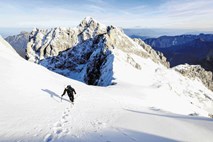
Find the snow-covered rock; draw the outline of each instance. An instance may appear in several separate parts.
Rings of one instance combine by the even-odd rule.
[[[27,32],[21,32],[21,33],[17,35],[9,36],[6,38],[5,39],[9,44],[10,42],[10,44],[16,51],[21,57],[25,58],[26,52],[25,54],[26,47],[27,49],[27,44],[29,40],[29,33]]]
[[[106,33],[106,27],[100,24],[90,17],[86,17],[79,25],[78,27],[71,29],[73,28],[65,28],[59,27],[52,29],[48,30],[34,29],[31,33],[29,38],[29,42],[27,45],[27,49],[26,58],[31,61],[36,62],[38,62],[48,57],[51,57],[56,56],[62,51],[73,48],[75,46],[95,37],[96,36],[101,34]]]
[[[138,38],[134,38],[133,40],[143,47],[149,54],[149,56],[153,61],[157,63],[159,62],[165,66],[169,68],[170,66],[170,65],[166,58],[163,54],[164,53],[162,53],[158,51],[153,50],[155,49],[151,49],[153,48],[145,43],[145,42]]]
[[[185,65],[180,65],[173,67],[173,69],[179,72],[185,76],[193,79],[200,79],[206,87],[213,91],[213,76],[211,71],[207,71],[199,65],[195,65],[183,64]]]
[[[46,30],[34,29],[31,33],[29,42],[27,46],[27,52],[26,54],[27,60],[41,64],[50,69],[65,76],[79,80],[88,84],[106,86],[111,84],[113,79],[113,60],[121,55],[114,54],[116,50],[122,51],[122,54],[125,54],[125,59],[127,63],[138,69],[142,69],[142,66],[136,62],[134,58],[129,54],[133,54],[142,57],[146,58],[150,57],[150,53],[145,50],[136,42],[135,42],[123,33],[123,31],[113,26],[106,26],[98,22],[91,17],[87,17],[75,28],[55,28],[50,30]]]

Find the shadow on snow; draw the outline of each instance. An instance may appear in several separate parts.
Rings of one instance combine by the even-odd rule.
[[[59,102],[59,100],[63,100],[66,101],[70,103],[70,101],[68,99],[65,99],[65,98],[61,98],[62,97],[57,94],[56,93],[48,89],[41,89],[43,91],[49,94],[51,98],[53,98],[55,101]],[[57,98],[59,98],[57,99]],[[58,100],[58,99],[60,99]]]
[[[143,114],[148,115],[159,116],[178,119],[184,119],[197,120],[208,121],[212,121],[213,123],[213,119],[199,116],[189,116],[185,115],[171,114],[163,114],[153,113],[140,111],[128,109],[123,109],[130,112]]]

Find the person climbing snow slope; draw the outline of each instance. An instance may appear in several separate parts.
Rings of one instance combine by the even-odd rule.
[[[64,90],[63,94],[61,95],[61,99],[66,93],[66,91],[69,97],[71,102],[73,103],[74,101],[74,97],[73,93],[75,93],[76,95],[76,93],[75,89],[70,86],[72,85],[68,85]]]

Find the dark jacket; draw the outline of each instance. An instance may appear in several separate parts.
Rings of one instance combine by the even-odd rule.
[[[66,91],[69,97],[72,102],[74,101],[74,98],[73,93],[75,93],[76,95],[76,93],[75,89],[70,86],[67,86],[64,90],[63,94],[60,96],[63,97],[66,93]]]

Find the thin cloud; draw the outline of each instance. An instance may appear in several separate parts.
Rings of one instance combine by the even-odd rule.
[[[89,4],[88,5],[84,5],[85,10],[90,11],[94,13],[101,13],[105,12],[105,9],[103,7],[95,5]]]
[[[194,14],[200,14],[198,15],[206,14],[210,15],[212,11],[213,7],[213,1],[209,0],[195,0],[191,1],[187,0],[182,0],[180,1],[169,1],[160,6],[159,8],[161,11],[163,10],[167,13],[172,16],[190,16]]]
[[[6,1],[0,1],[0,12],[2,13],[0,16],[1,20],[0,27],[31,27],[40,26],[45,27],[66,26],[74,26],[78,25],[83,18],[87,16],[91,16],[103,23],[109,25],[113,25],[121,27],[129,28],[137,26],[143,27],[154,28],[213,28],[213,21],[212,17],[213,9],[213,1],[209,0],[166,0],[156,3],[153,5],[147,1],[140,2],[139,0],[137,4],[132,3],[135,1],[124,1],[120,3],[116,0],[95,0],[73,1],[67,1],[63,0],[63,3],[58,1],[54,3],[50,3],[50,0],[43,1],[41,0],[37,1],[33,1],[29,4],[23,3],[27,0],[20,0],[23,1],[19,3],[15,1],[10,0]]]
[[[86,0],[90,3],[96,4],[100,5],[104,5],[108,3],[107,2],[103,0]]]

